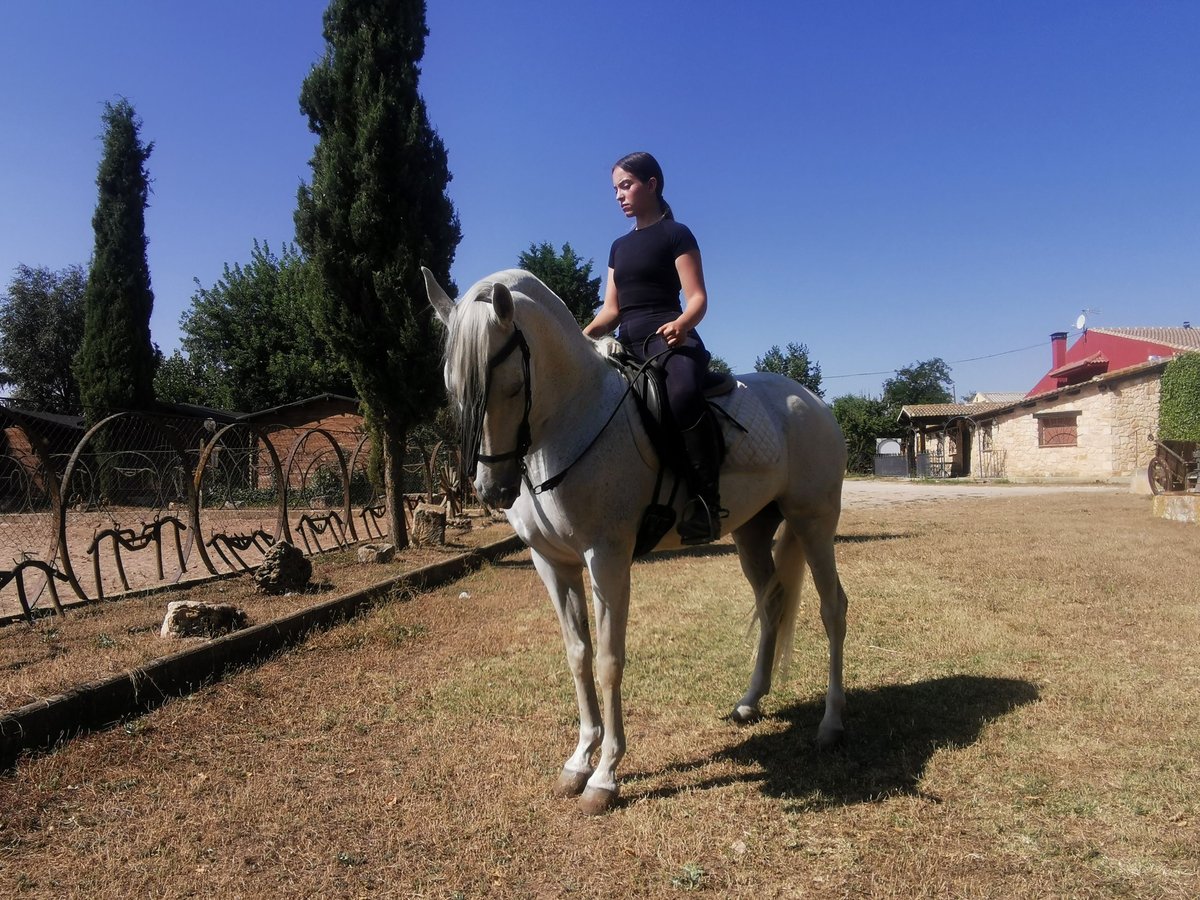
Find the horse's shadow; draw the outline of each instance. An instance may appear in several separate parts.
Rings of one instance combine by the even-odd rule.
[[[630,773],[623,794],[624,802],[668,797],[686,791],[743,783],[759,783],[761,791],[804,810],[878,801],[897,795],[913,795],[939,802],[939,798],[919,789],[927,763],[937,749],[965,747],[977,741],[986,724],[1039,698],[1037,687],[1023,680],[957,675],[904,685],[894,685],[850,692],[847,696],[846,740],[833,751],[818,751],[813,740],[824,710],[823,698],[798,703],[777,712],[735,744],[706,757],[644,773]],[[739,772],[705,776],[704,771],[712,765],[726,770],[732,762]],[[656,781],[670,782],[664,787],[649,787]],[[771,726],[782,720],[784,728]]]

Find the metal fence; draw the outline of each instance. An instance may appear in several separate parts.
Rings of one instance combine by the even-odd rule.
[[[259,421],[216,426],[212,420],[130,412],[114,413],[84,431],[78,420],[0,405],[0,620],[50,609],[61,613],[63,603],[95,599],[256,567],[273,544],[283,539],[312,555],[387,536],[384,504],[368,473],[371,444],[367,431],[274,425]],[[436,492],[435,471],[452,468],[450,460],[430,459],[425,451],[413,447],[404,465],[406,496]]]

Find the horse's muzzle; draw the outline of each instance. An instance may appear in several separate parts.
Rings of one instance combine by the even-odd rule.
[[[497,479],[487,476],[481,471],[475,482],[476,491],[485,504],[491,508],[507,510],[512,507],[520,494],[521,484],[519,472],[511,479]]]

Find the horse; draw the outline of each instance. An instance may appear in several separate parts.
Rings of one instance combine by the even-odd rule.
[[[626,750],[621,694],[634,546],[642,515],[657,492],[659,462],[621,374],[605,359],[608,340],[587,338],[564,303],[531,272],[505,269],[475,283],[455,304],[428,269],[423,269],[428,299],[446,328],[444,375],[448,394],[462,418],[467,473],[484,504],[502,510],[528,548],[557,614],[579,709],[579,737],[554,786],[557,797],[576,797],[584,814],[601,815],[615,806],[619,796],[617,768]],[[777,668],[785,664],[792,645],[803,573],[806,563],[820,598],[820,612],[829,644],[829,675],[824,714],[817,732],[818,747],[830,747],[842,740],[845,699],[842,677],[847,601],[837,572],[834,547],[847,454],[841,431],[829,407],[809,390],[782,375],[756,373],[738,376],[737,388],[719,402],[745,431],[726,425],[728,450],[721,474],[721,494],[728,511],[721,530],[732,535],[742,569],[754,592],[759,635],[749,686],[730,716],[739,724],[756,720]],[[590,577],[597,640],[593,651],[583,573]],[[655,549],[679,548],[679,537],[671,529]]]

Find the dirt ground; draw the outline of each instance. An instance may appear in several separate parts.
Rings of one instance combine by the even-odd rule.
[[[260,624],[332,598],[394,578],[398,575],[499,540],[513,533],[507,523],[476,514],[467,518],[470,527],[448,529],[444,546],[412,547],[397,554],[395,561],[385,564],[359,564],[356,550],[314,555],[311,591],[270,597],[257,593],[252,576],[243,575],[135,597],[124,597],[68,608],[66,617],[39,616],[31,627],[22,619],[0,628],[0,711],[9,710],[142,665],[151,660],[180,650],[190,642],[160,638],[159,632],[168,602],[183,599],[232,604],[246,611],[250,624]]]
[[[67,539],[71,568],[87,596],[111,598],[127,591],[136,591],[208,579],[212,574],[204,564],[192,533],[169,524],[162,528],[160,544],[148,540],[140,550],[122,549],[119,569],[116,563],[113,536],[96,537],[120,529],[127,539],[144,534],[145,522],[173,516],[186,523],[186,512],[121,508],[97,512],[71,512],[67,521]],[[30,557],[42,559],[53,542],[53,520],[47,513],[4,515],[0,521],[0,559]],[[204,510],[202,542],[209,542],[215,533],[245,536],[259,530],[274,535],[277,514],[273,508]],[[300,520],[307,514],[315,517],[329,510],[290,510],[289,521],[292,543],[309,554],[318,554],[336,549],[339,544],[331,529],[320,535]],[[226,574],[260,565],[267,542],[241,549],[206,547],[209,558],[218,573]],[[31,572],[27,595],[35,611],[53,608],[39,573]],[[0,589],[0,618],[21,614],[15,581]],[[67,583],[56,582],[61,603],[70,604],[80,600]],[[366,533],[362,519],[354,523],[360,539],[371,540],[379,532]],[[97,558],[99,562],[99,589],[97,585]]]

